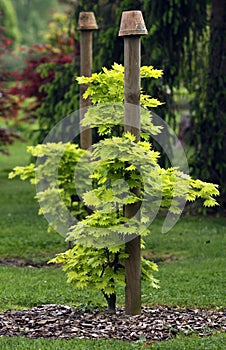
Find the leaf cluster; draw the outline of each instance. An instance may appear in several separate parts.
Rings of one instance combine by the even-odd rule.
[[[75,289],[83,289],[90,288],[94,290],[101,291],[108,296],[116,293],[116,285],[125,287],[125,278],[124,274],[125,262],[129,255],[125,252],[124,246],[120,246],[111,248],[102,248],[100,249],[84,247],[76,245],[72,248],[64,253],[58,254],[56,258],[52,259],[49,263],[63,264],[63,269],[67,274],[69,284],[71,282]],[[142,276],[144,280],[148,280],[154,288],[158,288],[158,281],[153,276],[151,271],[158,271],[158,268],[156,264],[142,257]]]
[[[86,114],[82,122],[82,126],[87,126],[93,128],[97,128],[99,135],[112,135],[113,133],[118,134],[120,126],[122,127],[124,122],[124,107],[122,103],[124,100],[124,68],[121,64],[114,63],[111,68],[112,69],[103,68],[102,72],[98,73],[93,73],[91,77],[77,77],[76,79],[79,84],[87,84],[87,89],[83,96],[86,100],[90,96],[93,105]],[[155,135],[161,132],[161,127],[153,124],[149,108],[153,108],[164,104],[157,99],[143,93],[141,88],[140,98],[141,106],[141,122],[142,136],[145,137],[149,133]],[[141,79],[152,78],[156,79],[162,76],[163,72],[160,70],[154,69],[153,66],[143,66],[140,70]]]

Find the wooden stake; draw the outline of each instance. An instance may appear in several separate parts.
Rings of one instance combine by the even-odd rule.
[[[95,17],[93,12],[80,12],[79,17],[78,26],[78,30],[80,30],[80,75],[83,76],[90,77],[92,73],[92,34],[93,30],[99,29],[96,23]],[[80,131],[80,141],[82,149],[88,149],[92,144],[92,130],[85,128],[81,126]],[[80,88],[80,123],[85,115],[87,109],[90,105],[90,100],[89,98],[85,100],[83,97],[83,95],[87,88],[87,85],[81,83]]]
[[[140,101],[140,36],[147,34],[147,32],[141,11],[125,11],[122,15],[119,36],[124,36],[124,67],[125,71],[124,84],[125,91],[124,96],[125,107],[124,126],[125,131],[129,131],[136,136],[136,141],[139,141],[140,137],[140,108],[139,110]],[[137,315],[141,313],[141,266],[140,243],[140,236],[138,236],[126,243],[126,251],[130,257],[126,260],[125,269],[126,288],[125,291],[125,313],[131,315]],[[135,214],[139,220],[139,210],[136,203],[133,205],[127,205],[125,209],[125,217],[132,218]],[[135,191],[138,196],[141,191],[138,187]]]

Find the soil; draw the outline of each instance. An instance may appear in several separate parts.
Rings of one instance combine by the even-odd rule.
[[[46,262],[45,261],[41,262],[36,262],[32,260],[18,258],[14,258],[12,259],[0,259],[0,266],[4,266],[23,267],[34,268],[53,267],[59,267],[62,265],[58,264],[49,264]]]
[[[79,310],[74,307],[65,305],[49,304],[30,309],[0,313],[0,336],[25,336],[31,338],[43,337],[48,338],[84,338],[88,339],[93,338],[111,338],[132,341],[136,341],[140,339],[147,341],[166,340],[180,334],[188,335],[194,332],[200,336],[207,336],[217,331],[226,331],[226,310],[221,311],[189,308],[183,309],[159,306],[155,308],[143,307],[141,315],[133,316],[125,315],[124,308],[117,308],[116,314],[108,314],[107,312],[98,310]]]

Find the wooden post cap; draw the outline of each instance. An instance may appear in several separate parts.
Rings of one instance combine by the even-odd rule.
[[[93,12],[80,12],[79,15],[78,25],[77,29],[80,30],[94,30],[98,29],[98,27],[96,21],[95,16]]]
[[[122,14],[121,23],[120,25],[119,36],[124,36],[137,35],[139,36],[148,34],[143,17],[142,12],[140,11],[124,11]]]

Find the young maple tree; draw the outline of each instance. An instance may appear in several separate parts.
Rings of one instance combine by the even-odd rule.
[[[153,150],[149,135],[155,135],[161,132],[161,127],[154,125],[149,107],[155,107],[161,104],[158,100],[146,94],[141,89],[141,141],[136,142],[133,134],[124,131],[123,126],[124,107],[123,103],[124,95],[124,67],[115,63],[110,70],[104,68],[99,74],[95,73],[90,77],[81,77],[77,78],[78,83],[88,85],[84,98],[90,97],[93,104],[85,115],[81,125],[96,128],[101,140],[90,151],[81,149],[78,145],[70,143],[48,143],[28,148],[29,152],[40,160],[36,165],[32,164],[25,167],[16,167],[9,177],[19,176],[23,180],[28,178],[40,189],[36,195],[41,207],[40,213],[45,215],[49,220],[50,226],[58,231],[62,226],[66,228],[67,239],[73,243],[73,247],[50,261],[62,264],[63,270],[67,272],[68,280],[75,288],[88,288],[101,291],[107,301],[109,312],[115,312],[116,304],[116,286],[125,286],[124,265],[128,256],[125,250],[125,242],[133,238],[135,233],[141,235],[143,248],[145,244],[145,236],[150,233],[149,226],[149,217],[160,208],[166,208],[175,214],[181,214],[180,199],[191,201],[202,197],[205,206],[213,206],[217,204],[214,198],[219,192],[216,185],[193,179],[188,175],[176,168],[163,169],[158,163],[159,153]],[[159,269],[155,263],[147,259],[142,258],[142,277],[150,282],[151,287],[159,287],[152,273]],[[159,78],[163,72],[147,66],[141,68],[140,74],[141,79],[150,78]],[[139,203],[140,219],[135,216],[131,218],[126,217],[124,209],[126,205]],[[139,193],[133,191],[137,186],[141,189]]]

